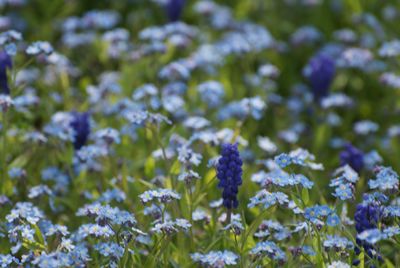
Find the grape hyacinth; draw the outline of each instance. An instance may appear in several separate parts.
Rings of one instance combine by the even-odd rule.
[[[7,69],[11,69],[12,67],[12,63],[11,58],[6,52],[2,51],[0,51],[0,94],[4,94],[8,95],[11,93],[10,92],[7,79]]]
[[[357,205],[355,214],[354,215],[355,223],[355,227],[358,235],[364,231],[372,229],[377,228],[379,220],[382,216],[382,211],[381,207],[377,204],[371,203],[362,203]],[[379,260],[381,259],[381,256],[377,253],[373,245],[361,240],[357,238],[356,241],[359,246],[363,247],[365,251],[371,258],[375,258]],[[357,246],[355,249],[355,253],[358,255],[360,254],[360,250]],[[357,258],[352,264],[356,265],[360,262]]]
[[[90,133],[89,113],[83,113],[73,112],[72,115],[73,119],[70,124],[70,125],[74,131],[74,138],[73,145],[76,150],[78,150],[85,145],[86,142]]]
[[[357,172],[359,173],[362,169],[364,166],[364,155],[362,151],[352,145],[348,143],[344,146],[344,150],[341,151],[340,156],[340,161],[342,166],[346,165],[347,164]]]
[[[171,22],[175,22],[179,20],[181,16],[185,2],[185,0],[168,0],[165,9],[166,7],[166,12],[168,17]]]
[[[335,74],[335,63],[331,57],[327,55],[323,54],[318,54],[311,59],[308,64],[304,71],[305,76],[308,78],[311,84],[312,91],[314,98],[314,100],[319,102],[320,100],[328,95],[328,91],[331,84],[334,78]]]
[[[229,216],[231,208],[237,208],[238,206],[237,193],[238,195],[238,188],[242,183],[242,163],[237,146],[238,146],[236,142],[235,144],[223,144],[222,147],[221,157],[218,162],[217,171],[217,177],[219,180],[218,188],[223,189],[222,198],[223,196],[223,204],[228,210],[228,224],[230,221]]]

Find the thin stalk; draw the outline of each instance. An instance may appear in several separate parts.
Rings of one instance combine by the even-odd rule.
[[[246,267],[244,265],[244,261],[242,252],[239,247],[238,240],[237,242],[237,237],[238,236],[234,235],[235,242],[235,246],[236,250],[239,254],[240,258],[240,267],[242,268]]]
[[[227,209],[227,211],[226,224],[230,224],[231,222],[231,218],[232,210],[231,209]]]
[[[189,181],[188,181],[187,186],[189,194],[189,214],[191,226],[190,231],[190,241],[191,249],[194,250],[194,239],[193,230],[194,226],[193,217],[193,193],[192,188]]]
[[[1,129],[2,135],[2,145],[3,149],[1,154],[2,170],[3,175],[1,185],[2,183],[2,194],[6,194],[7,189],[8,185],[8,178],[7,161],[6,157],[7,151],[7,110],[3,110],[2,117],[2,131]]]

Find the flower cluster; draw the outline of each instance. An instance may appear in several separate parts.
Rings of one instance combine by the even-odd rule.
[[[375,169],[376,173],[376,179],[374,180],[369,180],[368,184],[371,189],[378,189],[384,192],[385,191],[397,191],[399,187],[399,182],[398,175],[392,168],[388,167],[378,167]]]
[[[325,223],[329,226],[336,226],[340,223],[340,219],[336,213],[330,208],[326,205],[316,205],[312,207],[307,207],[304,212],[304,216],[305,218],[318,226],[323,226]]]
[[[354,198],[355,186],[354,188],[355,183],[359,180],[359,176],[358,175],[349,165],[345,165],[344,167],[339,168],[335,171],[335,175],[340,175],[334,179],[332,179],[330,184],[329,185],[330,187],[334,187],[336,191],[332,194],[341,200],[346,200]]]
[[[264,241],[256,244],[251,250],[251,254],[255,255],[258,257],[268,257],[274,260],[280,261],[284,261],[286,258],[284,251],[277,246],[274,242],[270,241]]]
[[[368,267],[400,267],[400,234],[399,161],[400,135],[398,91],[400,87],[399,65],[400,43],[396,31],[400,15],[400,6],[392,1],[327,1],[316,0],[254,1],[181,0],[119,1],[75,1],[60,11],[61,1],[0,0],[0,267],[194,267],[349,267],[353,264]]]
[[[224,250],[226,251],[213,251],[206,253],[208,254],[195,253],[191,254],[191,257],[193,261],[199,263],[205,267],[220,268],[224,268],[222,267],[233,265],[237,265],[237,261],[239,257],[237,255],[230,251]]]

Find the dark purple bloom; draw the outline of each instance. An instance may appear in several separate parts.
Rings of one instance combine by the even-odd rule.
[[[314,96],[314,100],[317,101],[327,96],[329,91],[329,88],[334,78],[335,74],[335,63],[333,59],[329,56],[324,54],[318,54],[312,58],[309,62],[305,70],[305,74],[309,80],[311,84],[312,91]]]
[[[355,223],[355,227],[358,234],[370,229],[378,228],[378,224],[381,219],[383,215],[383,210],[381,206],[377,203],[361,203],[357,205],[355,214],[354,215]],[[374,252],[376,251],[373,245],[361,240],[357,238],[356,241],[358,246],[363,247],[366,253],[372,258],[376,258],[381,261],[381,257],[379,254],[375,255]],[[359,255],[361,251],[357,246],[355,250],[356,255]],[[357,259],[353,261],[353,265],[357,265],[360,261]]]
[[[11,69],[12,68],[12,64],[11,57],[4,51],[0,51],[0,94],[10,94],[7,77],[7,69]]]
[[[78,150],[83,146],[84,146],[87,140],[90,133],[89,113],[84,113],[72,112],[73,119],[71,122],[71,127],[73,128],[74,132],[74,139],[73,144],[75,149]]]
[[[223,144],[222,149],[221,156],[218,162],[217,169],[217,177],[219,180],[218,188],[223,189],[222,198],[223,196],[223,205],[229,209],[238,207],[238,199],[237,201],[238,188],[242,183],[242,161],[238,151],[237,144]]]
[[[343,150],[341,151],[340,155],[340,159],[341,165],[345,165],[347,164],[352,167],[355,171],[360,172],[362,169],[364,165],[364,157],[363,152],[350,144],[346,144]]]
[[[366,204],[362,203],[357,205],[355,214],[354,219],[355,217],[355,226],[357,233],[360,233],[366,230],[377,228],[377,225],[382,215],[382,212],[379,205],[371,204]]]
[[[166,5],[166,12],[168,17],[171,22],[174,22],[179,20],[181,16],[185,2],[185,0],[168,0],[168,2]]]

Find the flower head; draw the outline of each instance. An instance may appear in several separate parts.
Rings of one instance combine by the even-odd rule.
[[[12,64],[11,57],[4,51],[0,51],[0,94],[7,94],[7,96],[10,92],[8,84],[7,75],[7,69],[11,69],[12,68]]]
[[[70,125],[74,131],[73,140],[74,138],[73,143],[75,149],[78,150],[85,145],[86,142],[90,133],[89,114],[87,113],[83,113],[73,112],[72,115],[73,118],[70,124]]]
[[[222,147],[221,157],[218,162],[217,171],[217,176],[220,181],[218,185],[219,188],[223,189],[223,203],[225,207],[229,209],[233,208],[237,208],[238,204],[237,196],[238,190],[238,186],[242,185],[242,163],[237,146],[237,144],[223,144]]]
[[[237,264],[237,260],[239,257],[234,253],[230,251],[224,250],[226,251],[212,251],[205,254],[197,253],[198,252],[191,254],[192,261],[202,264],[206,267],[221,268],[226,266],[235,265]]]
[[[352,145],[348,143],[348,144],[345,145],[344,150],[341,151],[340,156],[341,165],[348,165],[354,170],[358,172],[360,172],[362,169],[364,165],[364,155],[362,151]]]
[[[322,98],[327,96],[329,88],[334,78],[335,72],[335,63],[332,58],[324,54],[318,54],[311,59],[304,71],[311,84],[312,92],[314,96],[314,100],[318,101]]]
[[[382,207],[377,204],[379,203],[362,203],[357,205],[356,210],[354,217],[356,230],[358,235],[356,241],[359,246],[363,247],[369,256],[375,258],[375,257],[379,259],[380,255],[375,256],[375,252],[374,246],[370,243],[359,238],[359,235],[362,234],[361,237],[362,238],[368,234],[369,236],[368,230],[376,229],[380,220],[383,216],[383,211]],[[359,248],[356,248],[355,251],[358,256],[360,252]],[[371,238],[366,239],[371,242]],[[357,260],[354,261],[357,262]]]
[[[166,12],[168,17],[170,21],[174,22],[179,20],[181,16],[185,2],[185,0],[168,0],[166,6]]]

